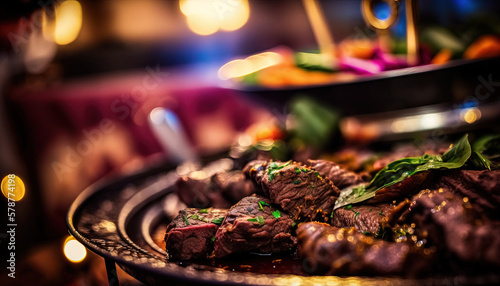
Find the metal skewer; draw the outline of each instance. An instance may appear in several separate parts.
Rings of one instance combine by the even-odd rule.
[[[336,55],[336,47],[334,42],[333,37],[328,27],[327,23],[325,19],[324,14],[318,0],[302,0],[305,9],[314,34],[317,42],[319,46],[320,54],[327,55],[333,57]]]
[[[418,37],[416,27],[416,4],[417,6],[416,0],[406,0],[405,5],[406,3],[406,9],[407,31],[407,60],[408,64],[412,66],[418,64]]]

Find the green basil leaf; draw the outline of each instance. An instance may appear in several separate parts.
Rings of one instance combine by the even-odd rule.
[[[470,144],[468,140],[468,135],[466,134],[445,153],[442,156],[438,155],[430,155],[426,154],[419,157],[415,157],[403,158],[392,162],[377,173],[369,184],[362,184],[344,189],[335,203],[334,209],[350,204],[358,203],[374,197],[377,191],[400,182],[413,175],[424,171],[440,169],[453,169],[462,167],[468,160],[471,156],[472,152]]]
[[[498,134],[496,135],[487,135],[480,138],[475,141],[472,146],[473,153],[469,162],[473,166],[478,168],[491,170],[492,169],[500,169],[500,135]]]
[[[484,156],[480,153],[476,151],[473,151],[470,158],[469,159],[468,164],[469,164],[475,167],[483,169],[491,170],[491,161]]]

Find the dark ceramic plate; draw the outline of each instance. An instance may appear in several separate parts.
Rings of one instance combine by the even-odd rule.
[[[466,285],[474,284],[479,285],[500,283],[500,276],[491,276],[471,277],[467,276],[445,277],[434,277],[421,280],[381,277],[359,277],[313,276],[307,275],[298,259],[294,259],[291,255],[266,257],[254,255],[241,256],[232,261],[180,263],[169,261],[161,245],[164,229],[169,220],[168,210],[165,201],[172,192],[172,185],[177,177],[174,166],[164,166],[153,167],[145,171],[98,183],[85,190],[73,203],[67,215],[67,222],[70,233],[90,250],[103,257],[106,261],[110,285],[118,285],[116,274],[113,270],[116,264],[139,280],[150,285],[345,285]]]
[[[281,110],[284,104],[293,96],[305,94],[337,108],[345,115],[357,115],[391,111],[438,104],[461,104],[467,99],[474,98],[482,103],[500,98],[500,90],[485,86],[485,82],[498,81],[498,75],[500,71],[500,57],[474,60],[456,60],[440,65],[425,65],[382,72],[376,75],[362,76],[349,81],[315,85],[293,86],[275,88],[245,85],[234,82],[225,82],[223,87],[244,92],[253,99],[257,99],[267,106]]]

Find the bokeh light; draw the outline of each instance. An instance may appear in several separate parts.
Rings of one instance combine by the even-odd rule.
[[[264,52],[254,55],[250,56],[244,59],[237,59],[229,62],[222,66],[219,70],[218,74],[219,78],[224,80],[243,76],[257,71],[280,63],[283,61],[283,57],[279,54],[274,52]]]
[[[55,14],[55,24],[53,33],[53,37],[55,42],[60,45],[66,45],[74,41],[77,37],[81,29],[82,23],[82,9],[81,4],[77,1],[72,0],[68,1],[63,1],[60,5],[56,7]]]
[[[462,117],[465,122],[469,124],[475,123],[476,121],[480,119],[482,115],[480,110],[477,108],[471,108],[466,111],[462,113]]]
[[[186,16],[188,26],[194,33],[205,36],[213,34],[220,30],[229,31],[234,31],[242,27],[248,20],[250,14],[250,10],[248,0],[213,0],[209,1],[203,0],[179,0],[180,11]]]
[[[80,262],[84,260],[87,254],[86,248],[72,236],[68,236],[65,241],[63,249],[64,254],[66,258],[70,261],[74,263],[76,263]]]
[[[19,201],[24,197],[25,193],[25,187],[24,183],[20,177],[19,176],[7,175],[2,179],[1,184],[1,190],[3,195],[7,198],[9,198],[15,201]]]

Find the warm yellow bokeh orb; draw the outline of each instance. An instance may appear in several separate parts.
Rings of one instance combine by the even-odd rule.
[[[248,21],[250,13],[249,5],[248,1],[229,1],[233,4],[229,7],[224,5],[217,9],[218,13],[217,13],[221,18],[219,26],[221,30],[230,31],[234,31],[240,28]],[[223,2],[229,2],[227,1],[220,1]]]
[[[76,263],[80,262],[84,260],[87,254],[86,248],[72,236],[69,236],[65,241],[63,249],[64,254],[66,258],[70,261],[74,263]]]
[[[3,195],[7,198],[9,198],[16,201],[19,201],[24,197],[25,193],[25,187],[24,183],[20,177],[16,175],[11,174],[4,177],[1,183],[1,188]]]
[[[248,0],[179,0],[180,11],[186,16],[188,27],[195,33],[201,35],[211,35],[219,30],[234,31],[242,27],[248,20],[250,14],[250,10]]]
[[[77,1],[71,0],[69,1],[63,1],[60,5],[56,7],[55,13],[55,17],[54,40],[57,44],[62,45],[66,45],[74,41],[77,37],[81,29],[82,23],[82,9],[81,4]]]
[[[199,35],[203,35],[204,36],[213,34],[218,31],[219,27],[217,19],[213,17],[215,15],[208,13],[201,13],[195,14],[187,17],[187,23],[189,28],[195,33]]]
[[[219,78],[225,80],[232,78],[241,77],[246,75],[268,67],[279,64],[283,61],[283,57],[279,54],[274,52],[265,52],[250,56],[244,59],[239,59],[233,60],[227,63],[220,68],[218,74]]]
[[[481,111],[477,108],[472,108],[468,110],[463,114],[463,120],[468,123],[470,124],[474,123],[481,118]]]

